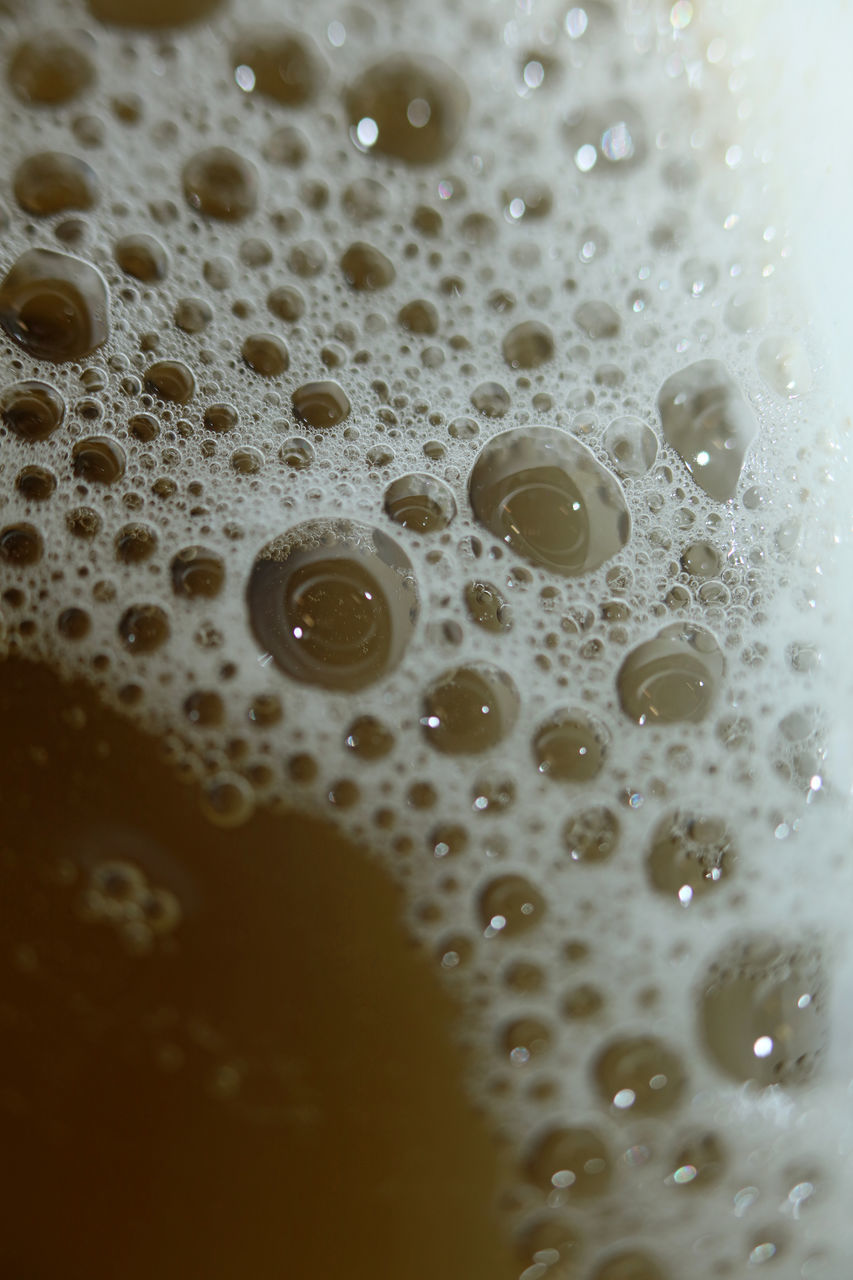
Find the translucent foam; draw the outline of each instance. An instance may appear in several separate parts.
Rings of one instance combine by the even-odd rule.
[[[469,1006],[468,1033],[479,1050],[470,1088],[517,1150],[517,1182],[506,1198],[525,1280],[560,1275],[605,1279],[743,1274],[772,1259],[776,1276],[837,1280],[851,1253],[848,999],[853,988],[846,922],[850,687],[837,693],[849,635],[841,574],[849,556],[844,414],[832,397],[818,320],[810,324],[762,99],[762,27],[748,41],[725,3],[457,6],[365,10],[318,2],[273,29],[270,5],[67,3],[41,3],[3,8],[0,158],[9,177],[0,260],[3,646],[94,681],[107,701],[167,736],[182,772],[199,780],[203,820],[236,827],[265,802],[319,810],[371,845],[407,887],[410,923]],[[138,899],[164,932],[180,920],[182,902],[118,863],[91,875],[92,918]],[[227,744],[248,733],[266,768],[228,758]]]

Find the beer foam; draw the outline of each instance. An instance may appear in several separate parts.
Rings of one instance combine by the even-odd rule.
[[[853,1248],[845,1215],[849,1054],[840,995],[851,988],[841,897],[850,751],[837,673],[848,608],[839,599],[846,555],[844,418],[826,373],[820,326],[809,319],[759,98],[760,26],[749,44],[724,3],[398,7],[298,6],[283,26],[270,5],[186,5],[145,31],[115,23],[120,5],[67,3],[2,11],[5,207],[0,273],[4,505],[0,538],[4,647],[95,683],[104,700],[164,738],[211,821],[238,826],[258,804],[323,813],[377,852],[407,888],[408,922],[467,1005],[466,1034],[480,1049],[472,1091],[518,1150],[518,1183],[506,1195],[525,1277],[632,1278],[746,1274],[770,1260],[777,1276],[834,1279]]]

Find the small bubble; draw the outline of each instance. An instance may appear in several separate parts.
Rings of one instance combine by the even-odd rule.
[[[19,256],[0,283],[0,324],[22,348],[35,357],[57,362],[78,360],[102,345],[109,337],[109,306],[107,286],[101,274],[87,262],[52,250],[30,249]]]
[[[168,271],[168,256],[162,244],[152,236],[145,234],[134,234],[120,238],[116,243],[113,250],[115,261],[124,273],[146,283],[155,283],[164,279]]]
[[[477,909],[480,925],[486,936],[508,938],[520,936],[539,925],[546,909],[545,899],[539,890],[525,877],[515,874],[509,874],[492,879],[482,889],[478,898]]]
[[[301,421],[313,427],[327,428],[337,425],[348,417],[350,410],[350,402],[344,391],[335,381],[321,381],[305,383],[294,390],[291,398],[295,416]]]
[[[607,1193],[612,1175],[612,1164],[610,1154],[602,1137],[593,1130],[579,1127],[558,1127],[548,1131],[535,1141],[526,1161],[526,1169],[529,1179],[544,1191],[555,1189],[565,1192],[570,1201],[596,1198]]]
[[[145,370],[144,383],[147,392],[165,402],[183,404],[188,403],[195,393],[196,386],[194,375],[187,365],[178,360],[167,360],[154,363]]]
[[[99,192],[96,174],[89,165],[75,157],[62,152],[49,151],[31,154],[17,166],[13,178],[13,190],[18,204],[28,213],[41,217],[69,210],[88,210],[96,204]]]
[[[424,474],[409,474],[392,482],[385,491],[383,508],[394,523],[420,533],[431,532],[445,528],[456,514],[456,502],[450,489],[443,482]]]
[[[37,563],[42,557],[44,546],[42,536],[32,524],[22,522],[5,526],[0,531],[0,561],[9,565],[21,566]]]
[[[258,199],[258,175],[251,163],[227,147],[217,146],[197,153],[185,164],[182,175],[184,195],[190,206],[199,212],[213,219],[231,221],[242,220],[255,210]]]
[[[596,776],[603,767],[609,738],[603,726],[581,711],[562,711],[554,714],[534,732],[533,749],[539,773],[553,781],[585,782]]]
[[[252,334],[245,338],[241,347],[241,353],[244,363],[254,372],[266,378],[278,377],[288,369],[290,363],[288,350],[281,340],[270,334]]]
[[[108,485],[117,482],[125,473],[126,459],[124,451],[117,442],[106,436],[86,438],[75,443],[72,451],[74,475],[88,483]]]
[[[239,775],[225,773],[214,776],[205,783],[200,798],[201,811],[207,819],[215,825],[230,828],[242,825],[248,821],[254,810],[254,794],[249,784]]]
[[[519,698],[515,685],[507,674],[494,666],[483,663],[457,667],[444,672],[430,684],[424,696],[420,724],[427,741],[437,752],[453,755],[482,753],[503,740],[513,727],[518,712]]]
[[[392,55],[369,67],[346,91],[346,105],[354,136],[361,150],[371,149],[413,164],[428,164],[443,158],[453,148],[464,126],[468,111],[468,94],[461,80],[452,69],[435,57],[425,56]]]
[[[170,629],[167,616],[160,606],[153,604],[137,604],[128,608],[121,617],[118,628],[119,634],[126,648],[134,655],[145,655],[155,651],[163,645],[169,637]]]
[[[630,1111],[632,1115],[656,1115],[669,1110],[677,1104],[684,1089],[686,1077],[683,1065],[676,1052],[654,1036],[637,1036],[613,1041],[598,1053],[593,1064],[593,1077],[602,1098],[624,1111]]]
[[[248,584],[249,617],[257,640],[290,677],[334,690],[359,689],[379,679],[399,663],[415,624],[419,605],[411,565],[399,546],[379,531],[345,520],[315,520],[299,525],[266,546],[256,558]]]
[[[61,425],[65,415],[65,404],[60,394],[51,385],[37,381],[27,381],[12,384],[0,392],[0,420],[14,435],[23,440],[35,442],[45,439]]]

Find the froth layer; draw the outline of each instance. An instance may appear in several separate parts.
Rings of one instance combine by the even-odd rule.
[[[109,702],[164,735],[177,765],[199,783],[206,820],[237,826],[260,804],[322,811],[375,848],[407,886],[410,924],[466,999],[480,1067],[471,1087],[518,1150],[518,1183],[506,1195],[525,1279],[644,1280],[681,1275],[688,1257],[706,1274],[745,1275],[770,1260],[777,1275],[835,1278],[845,1253],[839,1116],[849,1071],[833,1047],[832,981],[847,972],[838,913],[826,910],[845,818],[831,672],[820,651],[835,618],[841,427],[820,375],[820,350],[798,303],[793,251],[769,187],[747,50],[722,5],[679,4],[376,12],[318,4],[280,24],[264,7],[191,6],[176,14],[103,4],[35,7],[0,19],[9,56],[0,95],[10,126],[0,144],[6,199],[0,285],[4,502],[0,543],[5,647],[91,679]]]

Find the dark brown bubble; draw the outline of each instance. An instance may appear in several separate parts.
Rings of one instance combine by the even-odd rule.
[[[446,528],[456,514],[456,502],[450,489],[443,482],[425,474],[410,474],[393,481],[384,492],[384,508],[389,517],[397,524],[418,532],[430,532]]]
[[[132,523],[122,527],[117,533],[114,544],[116,558],[120,563],[131,564],[140,563],[149,559],[156,549],[157,545],[157,536],[155,530],[146,525],[138,523]]]
[[[724,503],[734,496],[747,449],[756,431],[756,424],[751,410],[735,381],[720,361],[703,359],[688,366],[666,380],[658,393],[657,402],[665,439],[676,450],[696,484],[713,499]]]
[[[465,588],[464,597],[467,613],[471,620],[488,631],[496,633],[510,630],[513,624],[512,609],[502,593],[494,584],[477,580],[470,583]]]
[[[0,561],[6,564],[20,566],[36,563],[43,557],[43,541],[40,533],[33,525],[22,522],[5,526],[0,532]]]
[[[616,1039],[600,1051],[593,1063],[593,1079],[602,1098],[623,1114],[649,1116],[663,1114],[678,1104],[686,1084],[686,1074],[679,1055],[661,1040],[652,1036],[638,1036]]]
[[[552,359],[554,354],[554,340],[550,329],[543,323],[531,320],[517,325],[506,334],[502,343],[502,353],[505,361],[513,368],[534,369]]]
[[[61,426],[65,413],[65,404],[59,392],[48,384],[38,381],[23,381],[4,388],[0,393],[0,417],[4,426],[20,439],[32,442],[45,439]]]
[[[410,332],[418,334],[433,335],[438,332],[439,324],[439,318],[437,310],[431,302],[419,299],[404,305],[398,313],[398,320],[401,326]]]
[[[310,442],[302,437],[291,437],[282,444],[279,451],[279,459],[287,466],[293,470],[304,470],[313,465],[315,458],[315,451]]]
[[[631,1249],[613,1254],[599,1263],[590,1274],[590,1280],[670,1280],[670,1272],[650,1254],[642,1250]]]
[[[564,825],[562,835],[564,845],[573,861],[595,863],[609,859],[617,846],[620,828],[618,819],[611,809],[603,805],[593,805],[571,815]]]
[[[497,876],[485,885],[478,896],[477,911],[480,926],[489,937],[515,937],[523,935],[540,924],[546,909],[545,900],[540,890],[525,877],[515,874]]]
[[[566,710],[555,713],[535,731],[533,743],[534,754],[539,772],[553,781],[585,782],[598,775],[604,764],[609,737],[601,724],[580,710]]]
[[[740,1082],[753,1080],[764,1086],[772,1084],[798,1085],[809,1080],[814,1073],[827,1040],[828,1026],[821,959],[814,950],[791,947],[774,938],[757,936],[726,948],[705,975],[700,993],[699,1018],[704,1045],[714,1063],[729,1076]]]
[[[310,783],[316,778],[318,769],[316,760],[309,753],[297,753],[288,759],[288,775],[295,782],[302,785],[306,785]]]
[[[612,1160],[605,1142],[598,1133],[587,1128],[562,1126],[550,1129],[535,1141],[525,1163],[528,1177],[540,1189],[549,1193],[555,1190],[566,1192],[569,1200],[592,1199],[603,1195],[608,1191],[612,1175]]]
[[[600,465],[585,446],[559,430],[543,428],[508,430],[492,438],[480,453],[470,476],[469,491],[475,515],[490,531],[531,560],[561,575],[574,576],[592,570],[613,556],[627,543],[630,533],[630,519],[623,492],[615,478]]]
[[[647,872],[652,885],[657,891],[674,897],[686,907],[695,898],[706,893],[731,873],[735,857],[731,835],[725,823],[719,818],[695,816],[678,810],[665,816],[653,832],[646,860]]]
[[[413,164],[427,164],[440,160],[451,151],[463,129],[468,114],[469,98],[463,82],[453,70],[436,58],[425,55],[411,56],[394,54],[370,66],[346,91],[346,105],[353,134],[359,145]]]
[[[92,509],[88,507],[78,507],[69,511],[66,516],[66,526],[70,534],[75,537],[86,540],[93,538],[99,532],[101,525],[101,517]]]
[[[329,380],[306,383],[294,390],[291,398],[295,416],[301,421],[313,427],[326,428],[334,426],[346,419],[350,411],[350,401],[338,383]]]
[[[98,196],[98,182],[94,170],[82,160],[62,152],[48,151],[30,155],[18,165],[13,178],[13,189],[17,202],[26,212],[38,216],[44,216],[68,210],[87,210],[96,203]]]
[[[61,612],[57,620],[57,628],[63,638],[75,641],[84,638],[89,632],[91,628],[91,618],[86,611],[77,607],[71,607]]]
[[[173,318],[176,326],[185,332],[193,334],[201,332],[209,325],[213,318],[213,310],[205,300],[197,298],[182,298],[176,304]]]
[[[351,723],[345,734],[344,741],[347,748],[360,759],[368,761],[378,760],[387,756],[394,746],[395,740],[393,734],[381,720],[369,715],[359,717]]]
[[[457,824],[442,824],[432,829],[428,837],[428,844],[435,857],[440,858],[457,856],[465,851],[469,843],[469,836],[466,828]]]
[[[677,623],[663,629],[655,637],[633,648],[623,662],[617,677],[617,687],[623,711],[640,725],[700,721],[705,718],[718,692],[724,669],[724,659],[714,636],[703,627],[690,623]]]
[[[224,403],[210,405],[204,410],[203,423],[206,430],[219,434],[231,431],[237,424],[239,420],[238,410],[232,405]]]
[[[248,475],[255,474],[261,470],[265,461],[263,453],[254,447],[244,447],[235,450],[231,455],[230,460],[231,467],[237,474]]]
[[[41,31],[37,35],[21,41],[15,48],[8,66],[8,82],[16,96],[25,104],[52,105],[68,102],[89,87],[95,78],[94,66],[81,38],[73,35]]]
[[[147,234],[139,233],[119,238],[114,247],[114,257],[117,264],[124,273],[145,283],[152,283],[160,281],[166,277],[168,269],[168,257],[165,249],[157,239]]]
[[[502,417],[508,412],[511,402],[509,394],[501,384],[494,382],[485,382],[478,385],[471,394],[471,403],[477,411],[490,418]]]
[[[185,164],[182,175],[184,195],[191,207],[204,215],[218,220],[233,221],[242,220],[255,210],[258,199],[258,179],[256,170],[251,163],[227,147],[218,146],[199,152]]]
[[[222,5],[222,0],[87,0],[88,7],[95,18],[104,23],[130,27],[153,28],[170,27],[198,22],[214,13]]]
[[[244,363],[254,372],[264,377],[278,377],[289,368],[289,353],[284,343],[274,335],[266,334],[253,334],[246,337],[241,348],[241,353]]]
[[[42,466],[33,465],[24,468],[18,473],[15,483],[18,491],[27,501],[44,501],[50,498],[56,489],[57,479],[53,472]]]
[[[195,545],[184,548],[175,555],[171,562],[170,569],[173,590],[179,597],[209,599],[218,595],[222,588],[225,576],[225,568],[222,558],[215,553],[201,546]]]
[[[274,694],[258,694],[251,702],[248,712],[248,718],[253,725],[263,728],[279,723],[283,717],[283,711],[280,699]]]
[[[284,105],[293,107],[303,105],[315,97],[325,78],[326,68],[318,49],[306,36],[282,25],[269,25],[256,28],[241,34],[232,46],[231,59],[238,85],[245,93],[255,93],[271,98]]]
[[[418,810],[430,809],[435,805],[437,798],[437,792],[431,783],[421,781],[410,784],[406,792],[406,803],[412,808]]]
[[[497,667],[482,663],[464,665],[444,672],[430,684],[424,696],[420,722],[423,733],[430,746],[445,755],[476,754],[488,750],[504,739],[511,730],[518,714],[519,696],[515,685],[509,676]]]
[[[210,690],[195,690],[183,701],[183,713],[191,723],[200,727],[212,727],[221,724],[224,717],[224,703],[220,695]]]
[[[282,286],[272,290],[267,296],[267,307],[273,315],[287,323],[294,323],[301,318],[305,309],[304,299],[297,289],[289,286]]]
[[[0,324],[18,344],[34,357],[60,362],[80,359],[102,345],[109,335],[108,294],[106,283],[100,273],[87,262],[52,250],[32,249],[21,254],[0,284]]]
[[[148,443],[153,440],[159,435],[160,429],[159,423],[153,415],[143,413],[132,416],[128,422],[128,430],[133,438],[143,443]]]
[[[84,438],[74,444],[72,454],[74,475],[88,483],[103,484],[112,484],[124,475],[126,462],[124,450],[115,440],[105,436]]]
[[[398,546],[382,532],[344,519],[306,521],[269,544],[256,557],[247,588],[250,623],[257,639],[282,670],[295,679],[332,690],[357,690],[381,679],[398,665],[412,634],[418,614],[418,599],[410,562]]]
[[[161,647],[169,637],[170,631],[167,616],[162,608],[154,604],[144,603],[131,606],[123,613],[118,626],[119,635],[126,648],[135,655],[144,655],[152,652]]]
[[[150,365],[144,372],[144,386],[148,393],[165,402],[185,404],[191,399],[195,391],[195,378],[189,367],[178,360],[163,360]]]
[[[476,780],[471,790],[472,806],[476,813],[500,814],[509,810],[515,802],[516,794],[516,786],[512,778],[499,776],[483,777]]]
[[[353,288],[360,291],[372,291],[384,288],[391,284],[395,277],[394,266],[390,259],[378,249],[364,242],[355,242],[344,251],[340,261],[341,269],[348,284]]]

